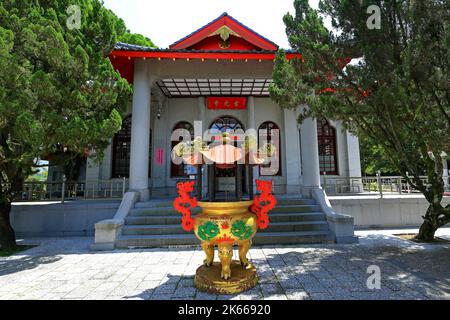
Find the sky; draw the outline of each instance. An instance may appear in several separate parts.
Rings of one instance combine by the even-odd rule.
[[[223,12],[227,12],[236,19],[283,48],[290,48],[285,32],[285,28],[282,18],[288,12],[294,13],[293,0],[104,0],[105,6],[113,11],[117,15],[124,20],[128,28],[132,33],[139,33],[150,38],[158,47],[166,48],[171,44],[182,38],[220,16]],[[310,4],[313,8],[317,8],[319,0],[310,0]]]

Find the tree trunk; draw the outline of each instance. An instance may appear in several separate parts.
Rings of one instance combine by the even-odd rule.
[[[436,206],[437,205],[430,204],[426,214],[424,217],[424,221],[420,228],[416,239],[421,241],[430,242],[434,240],[436,230],[444,225],[449,222],[448,215],[446,218],[445,212],[446,214],[446,209],[440,205]]]
[[[418,235],[416,237],[417,240],[428,242],[432,242],[434,239],[435,231],[437,230],[429,221],[425,220],[420,227]]]
[[[11,200],[5,198],[0,199],[0,249],[9,251],[14,249],[17,247],[16,242],[16,238],[15,233],[10,223]]]

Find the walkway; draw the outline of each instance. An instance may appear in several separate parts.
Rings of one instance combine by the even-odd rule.
[[[359,231],[360,243],[353,245],[306,245],[282,247],[255,247],[250,252],[252,260],[257,267],[261,283],[250,291],[234,296],[224,296],[210,295],[197,291],[193,284],[195,271],[205,256],[199,248],[184,248],[132,250],[119,250],[107,252],[92,252],[87,250],[92,238],[60,239],[31,239],[27,243],[41,243],[41,245],[16,256],[0,259],[0,299],[187,299],[388,299],[450,299],[450,244],[417,244],[389,235],[398,232],[404,233],[412,230]],[[381,289],[371,289],[367,288],[368,266],[379,266],[381,273]],[[450,227],[438,232],[450,239]]]

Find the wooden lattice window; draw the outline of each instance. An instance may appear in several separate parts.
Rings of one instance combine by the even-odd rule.
[[[267,138],[266,142],[274,144],[277,148],[275,156],[273,158],[278,160],[278,169],[277,173],[271,176],[281,176],[281,145],[280,138],[281,132],[278,125],[271,121],[268,121],[261,124],[258,130],[258,139],[261,135],[265,135]],[[266,164],[259,167],[259,175],[263,176],[261,168],[270,167],[270,164]],[[278,142],[273,140],[277,137],[273,134],[272,130],[278,130]],[[258,140],[258,147],[258,148],[262,147],[263,142]]]
[[[128,115],[123,121],[121,130],[115,134],[112,147],[113,147],[112,153],[113,157],[112,166],[112,178],[120,178],[129,177],[130,166],[131,144],[131,139],[132,117]],[[152,139],[150,130],[149,165],[149,178],[151,175],[151,141]]]
[[[171,177],[174,178],[180,178],[187,177],[190,175],[188,171],[188,167],[189,168],[186,164],[182,163],[178,165],[172,162],[171,163]],[[191,137],[191,142],[194,138],[194,127],[188,122],[184,121],[176,124],[177,125],[173,128],[172,132],[178,129],[184,129],[188,131],[190,133]],[[183,137],[179,137],[179,141],[172,141],[172,150],[178,143],[183,141]]]
[[[336,134],[336,129],[331,126],[328,120],[324,118],[317,119],[318,146],[319,152],[320,172],[321,174],[332,175],[338,175],[337,149]]]

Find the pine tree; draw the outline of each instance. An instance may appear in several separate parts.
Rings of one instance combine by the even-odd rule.
[[[450,206],[442,206],[444,188],[443,175],[443,160],[450,152],[450,76],[449,72],[450,54],[450,2],[443,0],[391,0],[387,1],[321,0],[318,10],[311,9],[307,0],[296,0],[294,4],[296,12],[294,16],[287,14],[284,18],[287,34],[292,48],[300,51],[304,59],[285,62],[283,50],[277,56],[271,95],[283,107],[290,108],[308,103],[309,109],[299,119],[309,116],[322,116],[342,121],[345,128],[373,144],[380,146],[380,151],[388,157],[393,167],[416,189],[423,193],[429,205],[417,238],[426,241],[433,241],[435,232],[438,228],[450,222]],[[332,19],[333,31],[326,30],[322,19],[324,15]],[[420,177],[424,171],[429,180],[425,183]]]
[[[153,46],[150,40],[140,36],[133,37],[125,28],[125,24],[98,0],[3,0],[0,4],[0,208],[0,247],[8,251],[16,246],[15,235],[10,223],[11,203],[20,192],[24,179],[28,177],[37,161],[50,154],[69,152],[74,156],[84,155],[86,148],[98,150],[99,158],[109,139],[121,128],[121,112],[130,99],[131,87],[113,68],[108,57],[116,42],[122,39],[138,39],[140,44]],[[74,9],[75,4],[79,9],[79,24]]]

